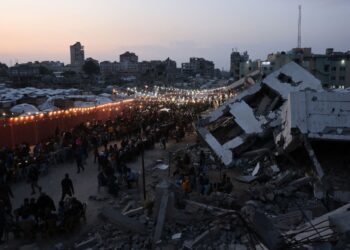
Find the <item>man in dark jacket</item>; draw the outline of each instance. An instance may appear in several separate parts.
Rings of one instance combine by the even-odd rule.
[[[43,218],[44,216],[47,212],[56,211],[55,203],[51,197],[44,193],[41,193],[36,203],[36,206],[38,214],[37,214],[39,218]],[[30,207],[29,208],[30,210]]]
[[[1,199],[4,203],[5,208],[10,209],[11,211],[12,207],[10,197],[14,197],[11,189],[5,182],[3,179],[0,179],[0,201]]]
[[[5,226],[5,204],[1,199],[0,202],[0,244],[4,243],[4,241],[2,240],[4,232]]]
[[[40,174],[38,169],[37,166],[33,165],[30,169],[28,175],[30,183],[31,183],[32,195],[35,194],[35,188],[37,188],[41,193],[42,188],[38,185],[38,181],[39,175]]]
[[[77,173],[80,173],[80,170],[84,171],[83,154],[83,148],[80,146],[79,145],[75,152],[76,161],[77,167]]]
[[[63,201],[66,195],[70,196],[70,197],[74,195],[74,189],[72,181],[69,177],[70,176],[66,173],[64,178],[61,183],[62,188],[62,192],[61,201]]]

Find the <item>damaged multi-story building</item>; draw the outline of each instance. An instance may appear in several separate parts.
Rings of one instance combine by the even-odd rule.
[[[322,88],[321,82],[298,64],[291,62],[254,84],[250,85],[244,90],[202,119],[197,124],[197,131],[201,138],[226,168],[235,166],[242,174],[235,177],[238,182],[253,183],[244,191],[250,194],[249,208],[260,212],[251,217],[245,215],[254,232],[258,234],[261,242],[269,249],[322,249],[349,249],[349,220],[350,185],[348,179],[350,172],[350,93],[346,90],[327,90]]]
[[[292,152],[301,145],[305,149],[314,167],[315,172],[320,179],[323,177],[324,173],[310,142],[315,141],[350,141],[350,94],[345,90],[328,91],[322,88],[320,81],[296,63],[292,62],[269,75],[260,82],[253,84],[197,123],[197,131],[202,138],[226,167],[236,166],[238,159],[249,151],[267,149],[276,151],[275,155]]]

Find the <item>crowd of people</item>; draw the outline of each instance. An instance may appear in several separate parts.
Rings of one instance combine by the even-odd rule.
[[[199,162],[194,162],[187,151],[182,158],[177,159],[176,164],[176,168],[173,174],[176,184],[181,187],[184,193],[187,194],[194,191],[199,193],[203,195],[209,195],[213,192],[218,192],[231,193],[233,190],[233,184],[230,178],[224,173],[220,178],[220,182],[211,182],[209,176],[207,169],[205,168],[206,164],[207,158],[204,151],[200,151]]]
[[[39,232],[44,237],[55,235],[56,233],[63,232],[68,232],[77,226],[81,218],[85,219],[85,213],[86,205],[73,196],[74,194],[74,190],[72,182],[67,173],[61,183],[62,185],[62,197],[58,204],[57,208],[54,201],[47,193],[40,191],[40,196],[36,199],[33,197],[29,198],[25,198],[21,206],[13,210],[11,205],[9,196],[13,196],[10,187],[2,181],[1,185],[0,214],[0,236],[5,235],[4,240],[8,239],[10,232],[17,238],[22,237],[29,240],[34,240]],[[7,194],[3,192],[7,189]],[[69,197],[65,197],[67,194]]]
[[[180,105],[170,103],[148,100],[138,102],[122,110],[121,114],[115,118],[107,121],[93,121],[79,125],[70,131],[61,131],[57,128],[54,136],[46,141],[31,146],[26,143],[17,146],[13,149],[7,148],[0,149],[0,213],[0,237],[10,228],[16,236],[35,237],[37,231],[46,232],[50,235],[60,231],[69,231],[77,221],[71,218],[82,218],[85,213],[84,204],[74,197],[74,186],[67,173],[62,181],[62,195],[57,207],[52,198],[43,192],[44,187],[40,186],[40,176],[46,174],[52,165],[58,162],[75,161],[78,174],[84,171],[87,159],[91,150],[98,170],[97,178],[98,188],[105,185],[110,193],[118,195],[120,183],[125,183],[128,188],[138,181],[138,174],[127,167],[127,163],[135,158],[144,150],[152,148],[156,143],[160,143],[165,150],[168,138],[173,138],[179,141],[185,136],[185,131],[191,128],[191,124],[199,113],[207,109],[206,105],[195,103],[191,105]],[[33,197],[25,199],[21,207],[13,210],[11,200],[14,196],[10,188],[13,183],[26,180],[30,183],[32,196],[39,191],[40,195],[36,201]],[[116,142],[120,140],[120,147]]]

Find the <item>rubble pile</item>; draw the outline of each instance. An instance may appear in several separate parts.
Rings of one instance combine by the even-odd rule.
[[[259,237],[257,242],[261,243],[268,249],[347,249],[349,243],[344,234],[348,234],[348,225],[342,229],[331,226],[332,217],[327,215],[333,213],[344,219],[343,223],[349,225],[350,221],[344,209],[338,209],[350,202],[348,178],[350,174],[349,148],[350,136],[350,96],[346,92],[324,90],[319,81],[297,64],[292,62],[284,66],[258,83],[245,90],[197,123],[198,134],[220,161],[228,168],[233,168],[239,172],[234,177],[237,182],[247,185],[244,191],[253,210],[263,215],[259,222],[271,224],[271,231],[276,231],[277,238],[261,229],[259,224],[254,223],[255,218],[243,213],[244,218]],[[327,225],[320,226],[316,223],[321,217]],[[239,199],[240,205],[248,200]]]
[[[241,250],[260,249],[280,250],[289,249],[350,249],[350,184],[348,180],[350,175],[350,96],[340,91],[335,92],[324,90],[318,80],[293,61],[242,92],[196,123],[198,133],[203,143],[188,146],[183,150],[171,153],[169,165],[161,161],[146,169],[148,198],[145,202],[139,197],[124,194],[115,201],[101,210],[102,224],[91,231],[84,240],[76,243],[75,249],[237,249]],[[233,182],[232,190],[220,186],[224,176]],[[182,184],[189,180],[197,185],[190,188]],[[204,176],[208,178],[205,182],[199,180]],[[204,185],[209,188],[203,192]]]

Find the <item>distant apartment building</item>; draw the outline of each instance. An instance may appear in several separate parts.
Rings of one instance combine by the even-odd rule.
[[[171,81],[176,78],[177,71],[177,67],[176,62],[168,58],[164,61],[160,60],[155,60],[138,62],[138,56],[134,53],[127,51],[119,57],[120,61],[116,62],[104,61],[100,63],[100,70],[102,75],[107,78],[112,77],[121,77],[119,78],[131,77],[147,81],[164,80]]]
[[[80,72],[85,61],[84,45],[83,47],[80,42],[76,42],[75,44],[70,46],[70,56],[71,62],[67,69],[70,70],[77,71],[75,72]]]
[[[83,65],[85,61],[84,45],[83,47],[80,42],[78,42],[73,45],[70,46],[71,66],[72,65]]]
[[[128,51],[120,55],[120,65],[119,72],[126,75],[134,75],[138,73],[139,73],[139,67],[138,60],[138,56],[134,53]]]
[[[325,54],[313,54],[311,48],[295,48],[288,52],[279,52],[268,55],[267,60],[261,63],[261,70],[264,75],[266,75],[279,68],[290,61],[294,61],[301,65],[308,70],[317,78],[322,81],[323,86],[341,88],[350,87],[350,51],[346,52],[335,52],[332,48],[326,49]]]
[[[172,60],[169,58],[166,59],[166,60],[162,62],[165,66],[165,70],[167,73],[168,74],[176,74],[177,69],[177,65],[176,61]]]
[[[177,66],[175,61],[174,61],[169,58],[167,58],[167,59],[163,61],[159,60],[145,61],[139,63],[139,70],[142,77],[152,81],[157,80],[163,80],[168,82],[172,82],[176,78],[177,70]]]
[[[40,76],[40,65],[30,62],[28,63],[21,64],[17,64],[14,66],[9,68],[8,73],[10,77],[10,78],[17,79],[29,79],[36,78]]]
[[[113,62],[108,61],[104,61],[100,63],[100,68],[101,74],[107,76],[116,75],[119,70],[120,66],[120,64],[119,63],[115,61]]]
[[[207,77],[209,78],[214,77],[215,71],[215,66],[213,62],[211,61],[206,60],[203,58],[198,58],[192,57],[188,63],[182,63],[182,73],[187,76],[201,75],[203,77]]]
[[[64,70],[64,63],[57,61],[42,61],[41,63],[40,61],[40,66],[47,68],[49,71],[54,72],[63,72]]]
[[[247,51],[243,52],[242,54],[237,51],[233,51],[231,54],[230,59],[230,74],[234,81],[238,81],[240,79],[244,77],[248,74],[254,71],[259,69],[259,61],[254,61],[250,60],[249,56]]]

